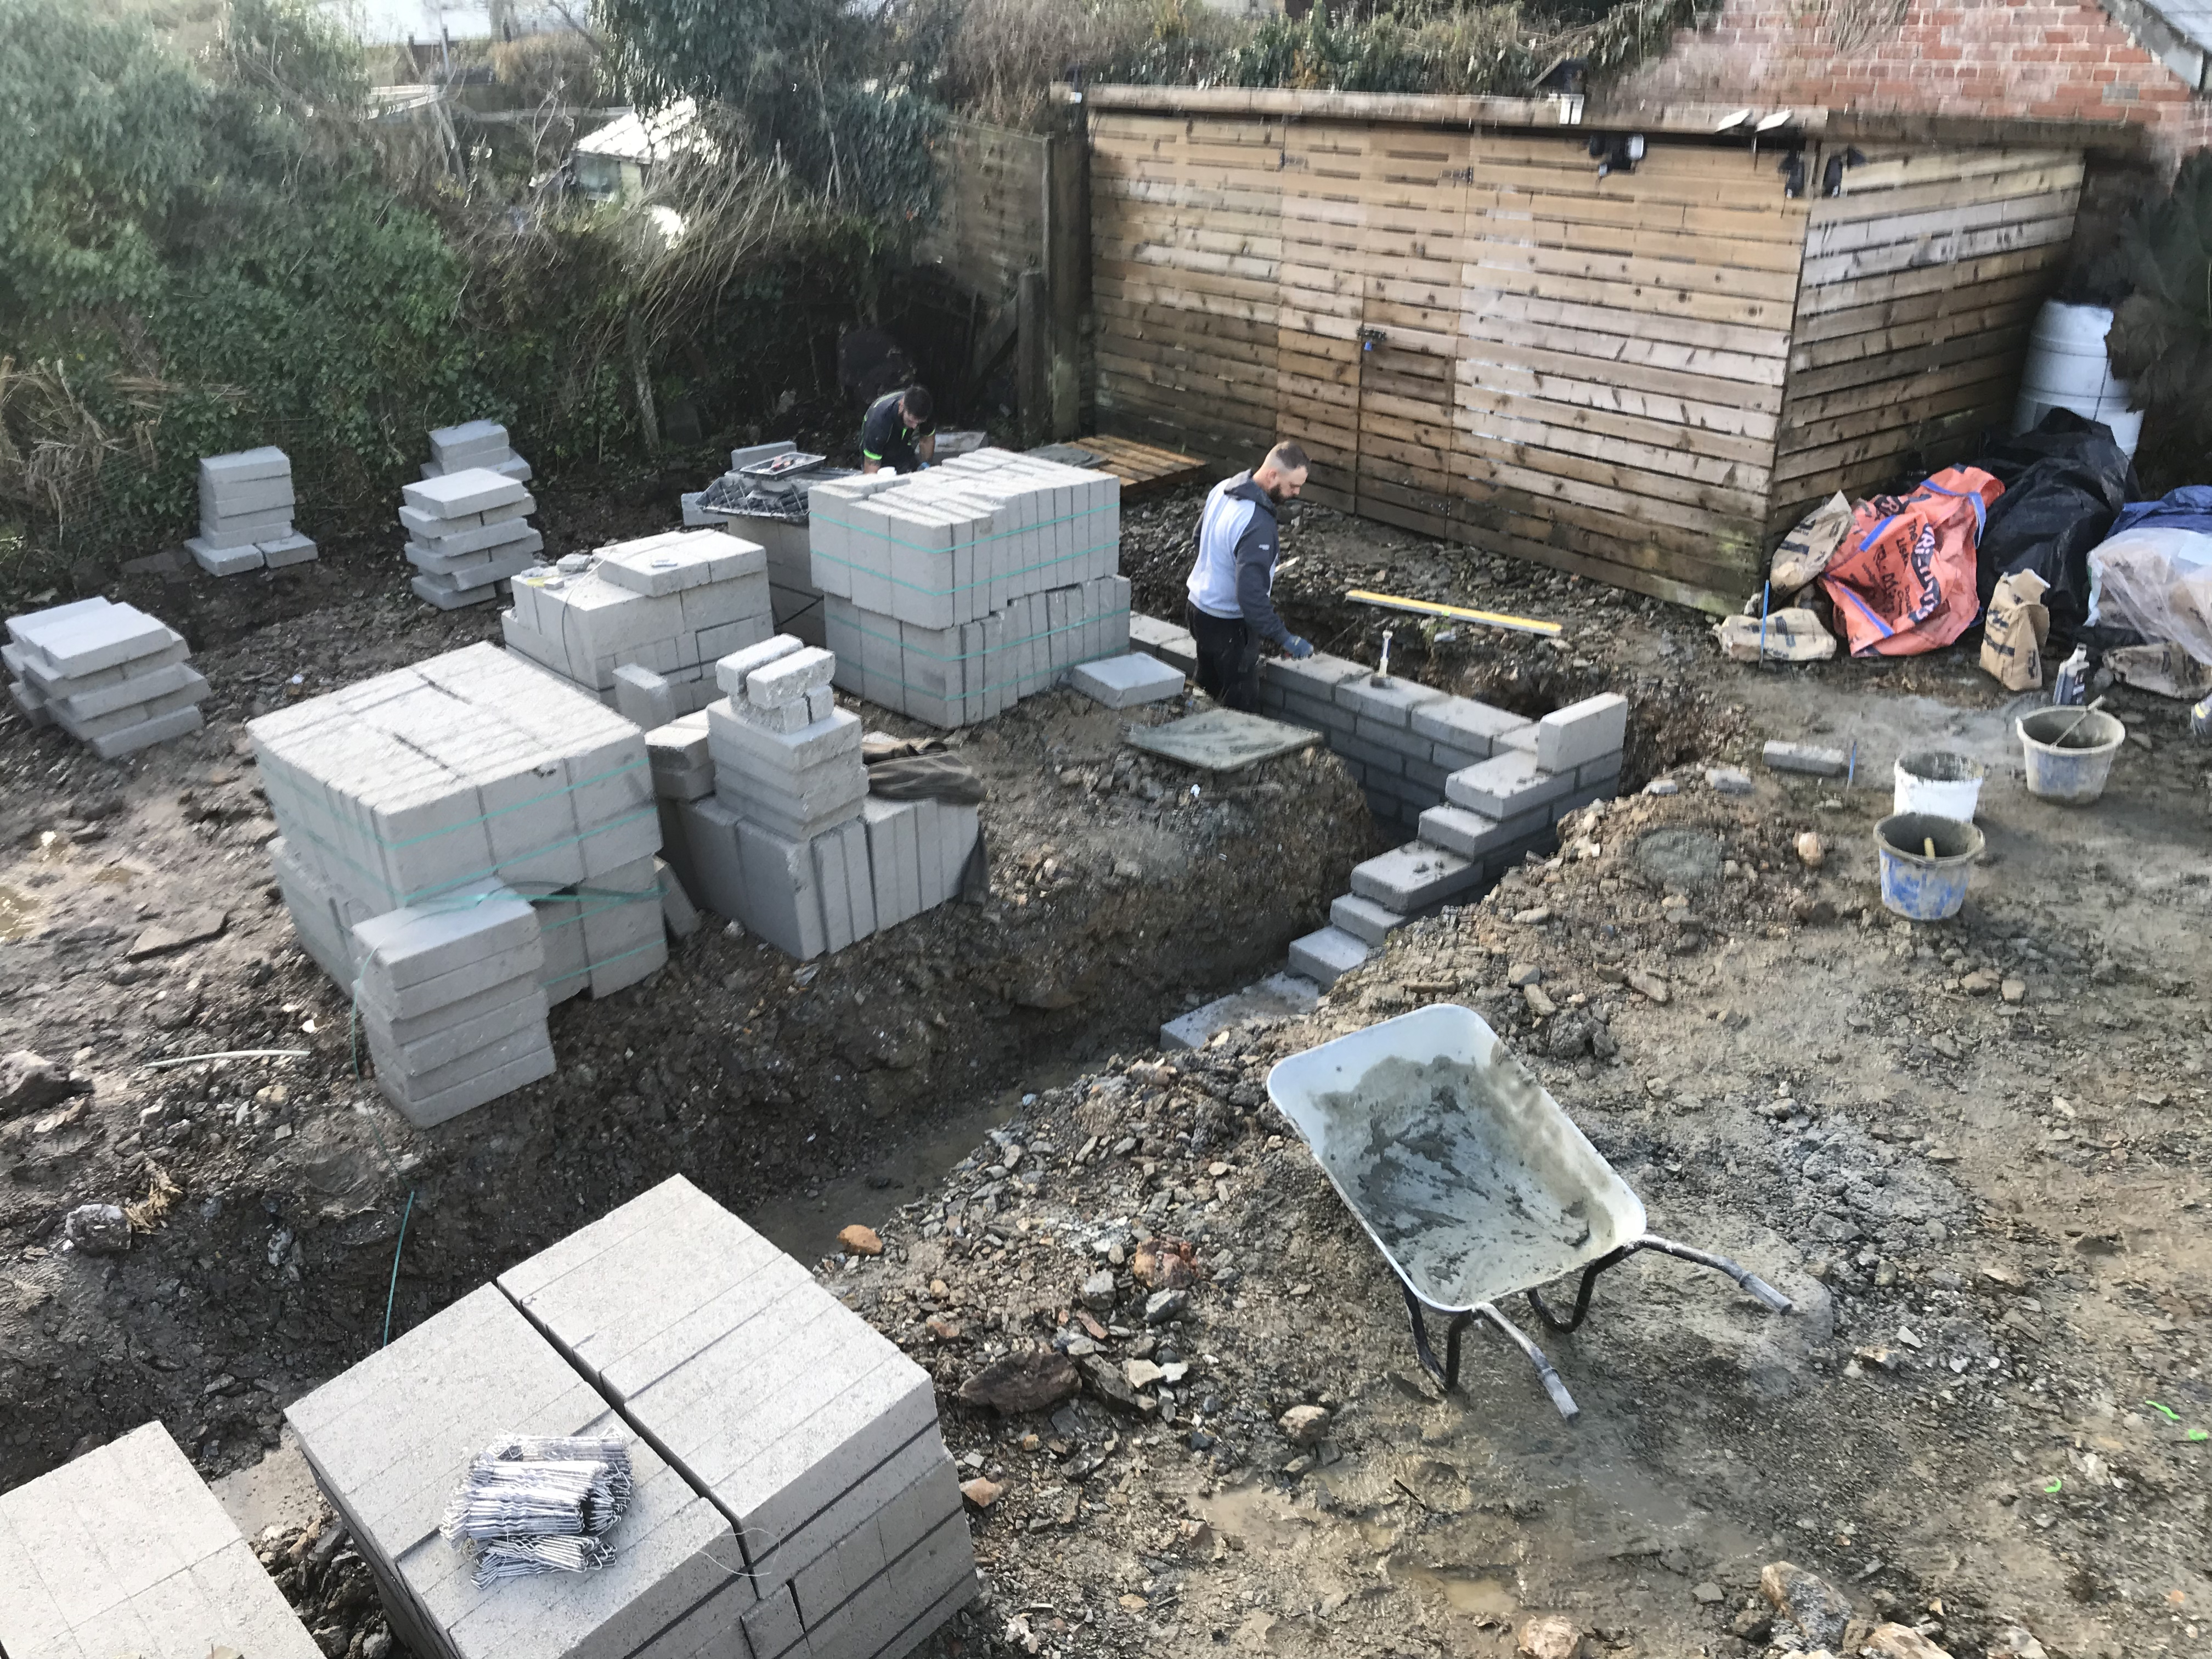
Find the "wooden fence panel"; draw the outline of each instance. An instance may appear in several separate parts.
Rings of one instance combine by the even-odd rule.
[[[952,122],[933,154],[939,191],[938,216],[917,240],[916,258],[936,266],[961,288],[995,304],[1013,299],[1021,272],[1044,268],[1049,211],[1048,140],[1042,136],[970,122]]]

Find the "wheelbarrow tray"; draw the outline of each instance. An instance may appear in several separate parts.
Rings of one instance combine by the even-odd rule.
[[[1533,1073],[1474,1011],[1442,1003],[1388,1020],[1278,1062],[1267,1079],[1270,1098],[1297,1129],[1350,1209],[1410,1291],[1437,1311],[1468,1310],[1542,1285],[1638,1243],[1647,1225],[1644,1207]]]

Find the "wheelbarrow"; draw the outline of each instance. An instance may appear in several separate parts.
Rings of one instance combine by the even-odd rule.
[[[1597,1275],[1640,1251],[1657,1252],[1724,1273],[1772,1312],[1790,1312],[1793,1303],[1761,1278],[1727,1259],[1649,1233],[1644,1206],[1528,1069],[1471,1009],[1440,1003],[1351,1034],[1278,1062],[1267,1077],[1270,1098],[1295,1127],[1396,1275],[1404,1291],[1415,1350],[1422,1365],[1449,1392],[1458,1382],[1462,1334],[1478,1316],[1503,1334],[1529,1358],[1559,1412],[1572,1419],[1579,1407],[1541,1349],[1500,1311],[1497,1304],[1521,1292],[1549,1331],[1571,1334],[1587,1317]],[[1562,1317],[1540,1295],[1540,1287],[1580,1270],[1573,1310]],[[1440,1363],[1431,1343],[1426,1314],[1445,1316],[1445,1358]]]

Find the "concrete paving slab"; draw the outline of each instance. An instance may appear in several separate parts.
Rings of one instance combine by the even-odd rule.
[[[1285,1018],[1310,1011],[1318,1000],[1320,986],[1296,971],[1273,975],[1237,991],[1217,999],[1163,1024],[1160,1046],[1170,1050],[1201,1048],[1216,1032],[1255,1018]]]
[[[1203,770],[1219,772],[1237,771],[1271,758],[1310,746],[1319,738],[1316,732],[1253,714],[1218,708],[1156,726],[1132,728],[1124,734],[1130,745]]]

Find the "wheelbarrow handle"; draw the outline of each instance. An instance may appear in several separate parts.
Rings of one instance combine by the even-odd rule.
[[[1759,1276],[1727,1258],[1648,1234],[1636,1243],[1635,1249],[1656,1250],[1723,1273],[1772,1312],[1790,1312],[1795,1308],[1792,1301]]]
[[[1506,1317],[1493,1304],[1476,1304],[1475,1311],[1482,1315],[1522,1351],[1535,1369],[1543,1385],[1562,1418],[1571,1421],[1579,1415],[1579,1407],[1553,1366],[1540,1347]]]

